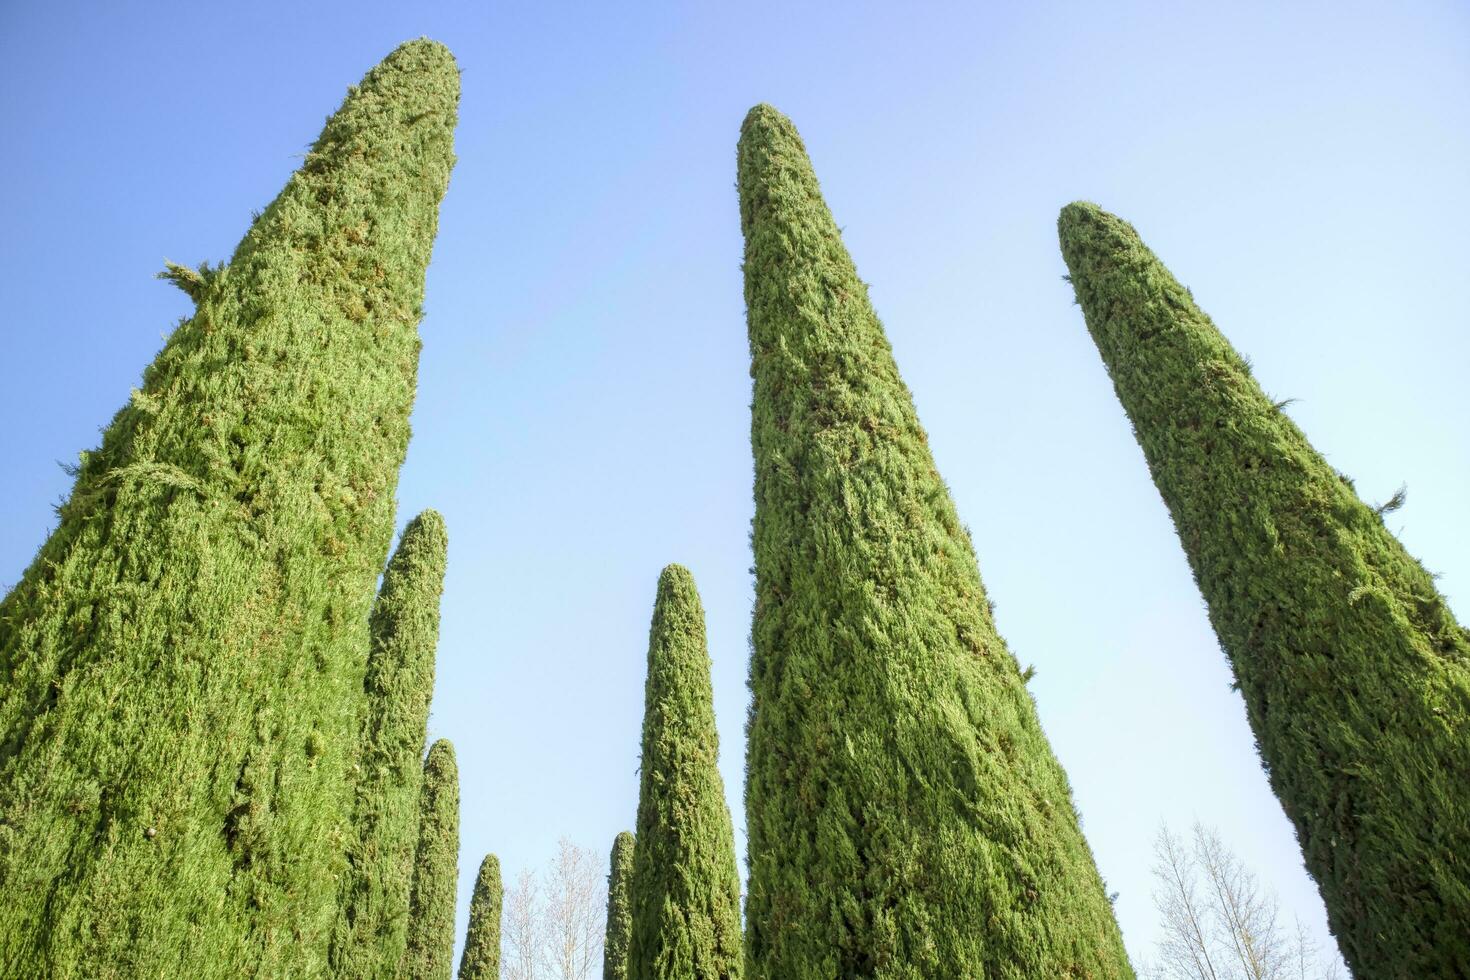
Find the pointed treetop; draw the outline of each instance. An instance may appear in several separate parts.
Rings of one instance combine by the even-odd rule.
[[[500,864],[496,855],[487,853],[481,864],[472,894],[468,927],[458,973],[458,980],[500,980],[501,921],[503,897]]]
[[[752,533],[756,581],[750,676],[746,798],[749,868],[745,923],[750,980],[795,976],[1131,976],[1116,923],[1072,805],[1065,776],[1050,751],[1017,663],[994,628],[970,538],[958,519],[879,321],[821,192],[801,140],[788,119],[766,105],[747,115],[738,148],[745,287],[753,385],[751,432],[756,502]],[[639,822],[639,855],[648,841]]]
[[[718,767],[718,740],[702,605],[691,573],[681,565],[668,565],[660,576],[650,631],[641,760],[641,779],[631,886],[631,934],[627,957],[627,976],[647,980],[733,980],[742,974],[739,886],[731,820]]]
[[[632,901],[630,891],[635,849],[635,838],[632,832],[624,831],[616,835],[610,857],[604,948],[604,980],[628,980],[628,961],[632,922]]]
[[[1354,975],[1363,979],[1465,975],[1470,959],[1470,814],[1463,778],[1470,765],[1470,635],[1459,626],[1433,578],[1383,525],[1384,507],[1369,507],[1253,378],[1249,365],[1128,223],[1088,203],[1064,208],[1057,229],[1078,304],[1171,517],[1239,689],[1267,775],[1295,829],[1306,866],[1321,890],[1330,926]]]
[[[457,765],[452,742],[440,738],[431,747],[424,764],[420,806],[420,820],[408,924],[408,940],[400,975],[409,980],[448,980],[453,968],[454,927],[459,843],[459,790]]]
[[[25,867],[29,888],[7,892],[0,937],[13,971],[36,976],[122,976],[147,963],[154,972],[196,978],[322,975],[338,925],[355,793],[352,778],[372,596],[393,536],[396,481],[409,439],[425,272],[452,163],[458,76],[446,51],[428,41],[397,49],[348,91],[300,167],[243,236],[224,272],[169,266],[164,275],[197,300],[195,313],[178,325],[94,450],[86,453],[55,530],[15,591],[0,604],[0,660],[7,668],[0,733],[8,791],[0,795],[7,867]],[[78,602],[94,613],[90,629],[75,630]]]

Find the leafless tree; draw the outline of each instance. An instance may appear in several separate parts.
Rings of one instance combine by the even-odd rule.
[[[537,877],[528,870],[523,870],[505,897],[503,917],[503,944],[502,967],[506,980],[539,980],[550,976],[544,969],[547,932],[544,911],[539,892]]]
[[[1154,875],[1159,885],[1153,897],[1163,919],[1163,936],[1158,945],[1159,960],[1151,971],[1158,980],[1339,980],[1343,973],[1336,957],[1323,960],[1298,919],[1291,934],[1281,927],[1279,902],[1237,856],[1224,846],[1217,833],[1196,823],[1192,842],[1184,841],[1162,825],[1156,839]]]
[[[505,894],[502,937],[503,947],[502,964],[505,980],[591,980],[594,970],[600,972],[605,922],[606,889],[599,858],[592,852],[562,837],[556,855],[541,875],[523,870],[514,886]]]
[[[562,838],[547,874],[547,918],[550,936],[550,952],[558,980],[588,980],[594,966],[600,963],[604,938],[605,884],[598,856],[589,850],[578,846],[566,838]]]

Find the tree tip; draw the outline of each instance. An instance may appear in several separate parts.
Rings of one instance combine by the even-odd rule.
[[[426,508],[413,518],[405,530],[405,535],[410,528],[417,528],[424,532],[447,536],[447,527],[443,517],[436,509]]]
[[[454,763],[455,757],[455,751],[451,741],[446,738],[439,738],[430,747],[426,763],[426,767],[444,762]]]
[[[671,563],[662,570],[659,581],[659,592],[661,596],[670,592],[676,591],[695,590],[695,583],[692,574],[685,566],[675,563]]]
[[[741,126],[741,141],[762,137],[767,138],[779,135],[797,136],[797,131],[789,118],[769,103],[759,103],[749,110]]]
[[[1094,203],[1086,200],[1078,200],[1070,203],[1061,209],[1058,219],[1058,228],[1061,233],[1066,234],[1073,230],[1078,229],[1090,223],[1113,217]]]
[[[383,61],[412,62],[421,67],[447,69],[458,71],[457,63],[451,51],[444,44],[424,36],[401,43]]]
[[[615,847],[632,847],[636,839],[632,831],[624,830],[618,833],[615,838]]]
[[[1062,208],[1058,218],[1058,234],[1065,257],[1085,252],[1093,253],[1126,251],[1139,243],[1139,237],[1135,229],[1126,221],[1088,201],[1076,201]]]
[[[439,42],[422,37],[401,44],[380,61],[364,78],[364,85],[394,89],[406,84],[413,89],[412,97],[416,104],[415,118],[434,112],[443,112],[447,118],[455,115],[460,89],[460,72],[456,61],[449,49]]]

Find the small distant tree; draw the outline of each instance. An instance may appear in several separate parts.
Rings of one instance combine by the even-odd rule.
[[[504,980],[589,980],[600,963],[603,949],[605,886],[597,855],[563,837],[558,844],[558,853],[540,876],[524,869],[505,896],[502,930],[504,946],[501,962]]]
[[[469,922],[458,974],[458,980],[499,980],[501,973],[501,941],[502,887],[499,861],[495,854],[489,854],[482,861],[471,900]]]
[[[615,839],[610,858],[604,949],[603,980],[628,980],[628,956],[631,933],[632,907],[630,889],[636,838],[631,832],[622,831]]]
[[[1159,959],[1149,973],[1157,980],[1339,980],[1344,975],[1337,959],[1324,960],[1298,918],[1290,931],[1282,926],[1279,901],[1224,843],[1215,831],[1196,822],[1191,841],[1185,841],[1162,825],[1156,838],[1154,875],[1158,883],[1153,899],[1162,917],[1163,935],[1158,944]]]
[[[430,748],[423,767],[418,837],[408,914],[407,945],[399,975],[407,980],[450,980],[453,970],[454,924],[457,887],[459,838],[459,794],[457,764],[452,744],[446,739],[439,739]]]
[[[543,968],[545,956],[546,923],[543,916],[539,884],[536,874],[528,870],[522,870],[513,888],[506,892],[502,923],[504,949],[501,962],[504,980],[539,980],[550,975]]]
[[[628,980],[738,980],[742,975],[740,889],[731,820],[718,765],[719,740],[716,725],[703,608],[691,573],[681,565],[668,565],[660,575],[650,631],[640,771],[641,781],[630,895],[632,927],[627,955]]]
[[[554,975],[558,980],[588,980],[601,958],[604,935],[603,877],[596,854],[562,837],[558,845],[558,853],[547,871],[546,912],[549,951]]]

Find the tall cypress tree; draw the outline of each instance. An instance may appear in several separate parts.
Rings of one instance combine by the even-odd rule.
[[[501,922],[503,893],[499,859],[493,854],[488,854],[482,861],[471,898],[468,927],[458,973],[458,980],[499,980],[500,973]]]
[[[739,886],[730,816],[718,767],[718,745],[703,610],[691,573],[680,565],[668,565],[660,576],[650,633],[642,740],[641,781],[631,884],[632,925],[626,975],[637,980],[734,980],[742,975]]]
[[[630,832],[624,830],[616,836],[610,856],[603,964],[603,980],[629,980],[628,957],[631,934],[632,908],[630,890],[636,837]]]
[[[424,762],[420,800],[418,833],[407,930],[407,945],[400,974],[408,980],[449,980],[453,970],[454,925],[459,841],[459,791],[457,765],[452,744],[446,739],[439,739],[432,745]]]
[[[403,955],[418,828],[421,763],[433,686],[440,603],[446,562],[447,534],[441,515],[428,509],[409,523],[384,574],[370,622],[370,647],[364,684],[366,700],[355,764],[355,805],[338,936],[334,944],[331,973],[340,978],[392,977]]]
[[[1359,978],[1470,976],[1470,679],[1470,634],[1457,624],[1430,577],[1385,527],[1381,512],[1364,504],[1253,379],[1248,366],[1127,223],[1086,202],[1062,210],[1058,233],[1078,302],[1169,511],[1238,684],[1272,786],[1292,822],[1347,962]]]
[[[0,608],[0,933],[0,964],[33,976],[310,976],[322,972],[335,917],[351,793],[347,780],[366,656],[368,611],[392,535],[394,488],[409,436],[424,278],[451,164],[459,76],[448,50],[424,39],[399,47],[352,89],[281,194],[255,221],[226,266],[164,273],[196,300],[94,450],[84,454],[56,529]]]
[[[756,475],[753,537],[756,583],[746,795],[750,872],[745,934],[751,980],[793,977],[1131,977],[1112,911],[1079,824],[1064,773],[1052,753],[1017,664],[993,626],[969,535],[959,522],[882,329],[823,199],[800,137],[788,119],[763,104],[744,121],[738,154],[745,283],[754,386],[752,436]]]

